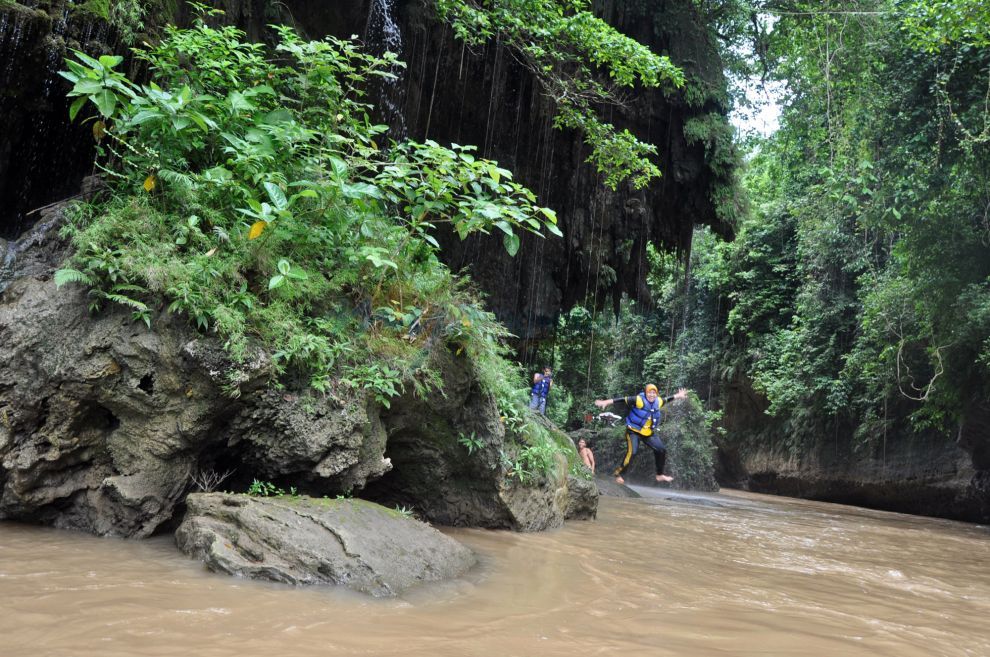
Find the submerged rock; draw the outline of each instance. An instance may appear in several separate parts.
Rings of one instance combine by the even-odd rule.
[[[233,575],[293,584],[335,584],[376,596],[393,596],[418,583],[456,578],[467,571],[477,560],[469,549],[428,525],[376,504],[356,499],[335,500],[300,497],[265,498],[214,493],[190,495],[187,499],[188,511],[176,534],[177,545],[185,553],[204,562],[211,570]]]
[[[600,487],[594,479],[585,479],[570,475],[568,479],[568,488],[569,496],[565,515],[567,519],[578,519],[583,520],[597,518],[598,499],[600,492]]]
[[[639,493],[625,485],[616,483],[611,476],[607,476],[599,475],[596,480],[597,485],[601,495],[611,497],[626,497],[633,498],[642,497]]]

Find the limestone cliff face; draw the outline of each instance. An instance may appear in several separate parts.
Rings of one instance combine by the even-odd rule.
[[[526,237],[517,256],[508,258],[498,238],[472,237],[462,243],[451,235],[444,243],[444,257],[454,270],[467,269],[484,290],[495,313],[518,337],[539,339],[550,335],[559,311],[588,298],[602,305],[625,292],[637,300],[648,301],[646,245],[651,243],[687,249],[694,225],[707,224],[726,234],[730,229],[718,218],[712,198],[726,181],[712,164],[704,142],[689,143],[685,129],[689,120],[725,112],[713,99],[724,85],[720,61],[689,2],[640,3],[633,0],[598,2],[595,10],[613,25],[685,68],[692,81],[690,93],[700,96],[690,105],[684,92],[666,96],[658,90],[636,90],[627,106],[607,109],[606,115],[621,129],[627,128],[641,139],[658,147],[663,177],[641,191],[624,185],[613,193],[603,186],[601,178],[586,161],[588,150],[576,133],[552,128],[554,106],[508,49],[493,43],[477,51],[466,48],[435,20],[427,5],[415,2],[400,5],[404,59],[409,63],[399,101],[403,108],[404,128],[412,138],[478,145],[480,154],[498,161],[538,194],[540,202],[556,209],[560,218],[564,239]]]
[[[724,485],[743,488],[756,492],[777,494],[976,522],[990,522],[990,409],[977,404],[966,415],[967,420],[955,437],[948,438],[931,432],[918,433],[905,426],[865,443],[854,441],[851,428],[842,429],[829,436],[820,436],[812,447],[803,449],[801,456],[793,456],[786,446],[789,442],[788,430],[763,413],[768,405],[744,380],[738,380],[727,390],[728,400],[723,421],[727,434],[719,439],[718,478]]]
[[[0,161],[0,238],[15,238],[40,218],[33,210],[78,191],[81,179],[92,169],[92,140],[91,127],[68,122],[67,83],[56,75],[69,48],[93,52],[106,52],[114,38],[108,23],[86,12],[71,12],[69,4],[63,0],[59,2],[0,3]]]

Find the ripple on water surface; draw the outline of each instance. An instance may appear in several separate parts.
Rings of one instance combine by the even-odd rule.
[[[480,554],[480,563],[465,579],[417,588],[396,600],[375,600],[356,593],[322,588],[293,588],[214,575],[177,552],[169,538],[124,541],[0,523],[0,631],[3,657],[170,656],[225,657],[347,655],[471,656],[680,655],[687,656],[846,655],[913,657],[990,655],[985,622],[990,614],[989,534],[984,527],[808,502],[744,494],[686,495],[644,490],[645,499],[602,499],[597,522],[572,522],[560,530],[534,534],[473,530],[447,531]]]

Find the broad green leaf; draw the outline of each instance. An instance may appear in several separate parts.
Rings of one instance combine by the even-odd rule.
[[[278,210],[283,210],[288,206],[288,202],[281,188],[277,184],[270,182],[265,182],[264,186],[274,207]]]
[[[112,118],[117,104],[117,97],[110,89],[101,88],[100,91],[92,95],[92,99],[103,117]]]
[[[76,99],[72,104],[69,109],[69,115],[70,121],[74,121],[80,110],[85,104],[88,99],[84,96]]]
[[[276,125],[284,123],[290,123],[294,121],[293,113],[285,109],[278,109],[268,113],[263,119],[263,123],[267,125]]]
[[[99,57],[99,62],[104,68],[111,69],[115,67],[120,64],[123,60],[122,56],[107,55],[103,55]]]
[[[304,270],[293,265],[285,275],[289,278],[296,280],[306,280],[308,277],[308,273]]]
[[[241,93],[237,91],[232,91],[228,94],[227,101],[231,107],[236,112],[245,111],[249,112],[256,109],[256,105],[250,101]]]
[[[132,117],[130,118],[129,123],[133,125],[141,125],[154,119],[161,119],[162,115],[160,111],[156,109],[150,110],[141,110]]]
[[[519,236],[513,233],[514,234],[503,235],[503,243],[505,248],[509,255],[514,257],[520,248],[520,240]]]
[[[104,90],[103,85],[99,80],[95,80],[88,78],[83,78],[72,87],[72,93],[79,95],[86,95],[91,96],[99,93]]]
[[[364,198],[373,198],[378,199],[382,198],[380,190],[373,185],[367,183],[359,182],[357,183],[347,184],[341,185],[341,192],[344,196],[355,199]]]
[[[97,60],[83,52],[78,50],[74,50],[72,51],[76,58],[93,69],[99,70],[103,67],[101,63]]]
[[[342,159],[331,157],[329,159],[332,171],[335,177],[342,180],[346,175],[347,171],[347,166]]]
[[[487,219],[499,219],[502,215],[501,209],[497,205],[490,203],[486,203],[480,207],[479,213]]]

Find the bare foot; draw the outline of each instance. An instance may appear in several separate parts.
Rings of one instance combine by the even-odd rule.
[[[615,478],[615,482],[619,484],[623,484],[625,483],[623,478],[620,476],[616,476]]]
[[[671,482],[673,479],[673,477],[666,475],[665,475],[660,474],[656,475],[656,481],[659,482]]]

